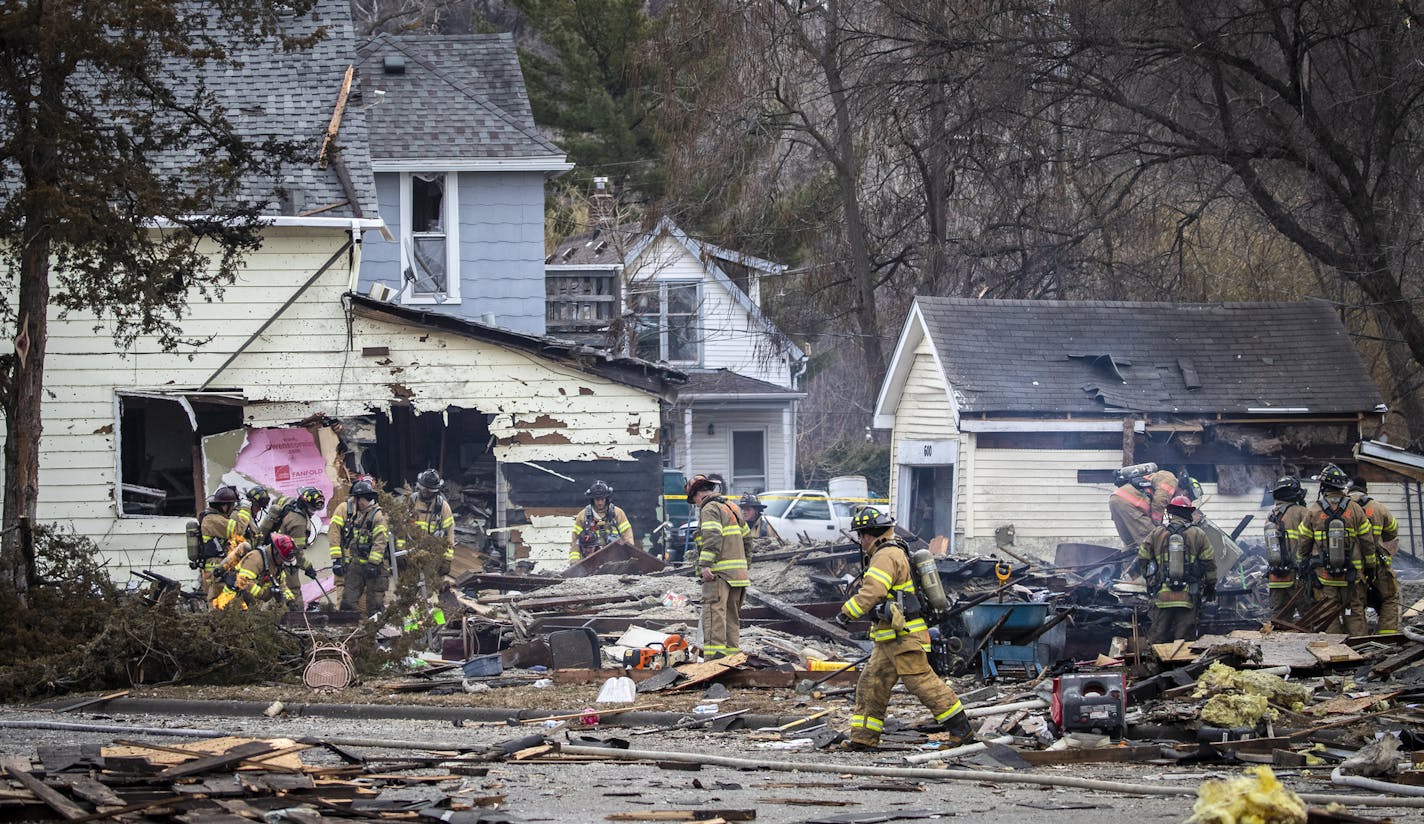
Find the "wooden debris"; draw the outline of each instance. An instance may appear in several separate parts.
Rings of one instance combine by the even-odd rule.
[[[666,689],[677,691],[709,682],[746,663],[748,655],[744,652],[740,652],[733,655],[706,662],[695,664],[687,664],[676,667],[677,671],[683,674],[688,679]]]
[[[692,821],[708,824],[717,818],[726,821],[755,821],[756,815],[755,809],[715,809],[685,810],[670,810],[640,811],[608,814],[605,819],[611,821]]]
[[[124,690],[104,695],[82,700],[74,703],[65,705],[52,710],[57,713],[65,713],[102,703],[129,695],[131,690]]]
[[[47,806],[64,818],[70,820],[85,820],[90,816],[85,810],[25,770],[7,769],[7,774],[16,780]]]
[[[1381,701],[1387,701],[1400,693],[1396,691],[1357,698],[1342,696],[1314,705],[1306,709],[1306,713],[1317,716],[1330,715],[1351,715],[1365,712]]]

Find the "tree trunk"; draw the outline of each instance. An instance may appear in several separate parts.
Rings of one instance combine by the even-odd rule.
[[[1424,321],[1404,294],[1393,273],[1386,266],[1379,266],[1371,271],[1341,273],[1353,282],[1375,303],[1389,320],[1389,324],[1399,336],[1415,363],[1424,364]],[[1406,404],[1404,410],[1409,428],[1411,441],[1417,440],[1424,431],[1424,420],[1413,417],[1419,406]]]
[[[49,280],[50,238],[43,221],[32,215],[26,222],[26,244],[21,257],[19,301],[17,307],[17,344],[25,337],[29,346],[22,361],[17,347],[12,378],[2,400],[5,417],[3,532],[0,536],[0,585],[10,586],[23,599],[36,575],[33,545],[33,531],[36,514],[40,444],[42,428],[41,408],[50,285]]]

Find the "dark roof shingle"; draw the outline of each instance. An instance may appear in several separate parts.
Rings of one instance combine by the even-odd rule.
[[[986,300],[918,296],[916,302],[963,413],[1052,413],[1135,412],[1196,414],[1243,413],[1250,409],[1291,408],[1316,414],[1368,412],[1383,401],[1360,356],[1331,306],[1324,301],[1192,304],[1126,302]]]
[[[468,159],[563,156],[563,151],[541,135],[533,120],[513,40],[509,34],[454,36],[380,34],[360,45],[358,71],[364,104],[370,106],[371,154],[375,160]],[[404,59],[404,73],[390,74],[384,68],[387,55]],[[386,92],[379,105],[374,105],[376,89]]]

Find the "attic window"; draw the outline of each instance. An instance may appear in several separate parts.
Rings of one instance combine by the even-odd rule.
[[[1122,383],[1127,383],[1123,370],[1124,367],[1131,367],[1132,361],[1120,358],[1115,358],[1111,353],[1099,353],[1077,354],[1070,353],[1067,358],[1085,362],[1098,371]]]

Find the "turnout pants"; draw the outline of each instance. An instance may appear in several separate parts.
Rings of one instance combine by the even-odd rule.
[[[373,616],[384,608],[387,590],[390,582],[389,570],[382,566],[380,575],[368,578],[364,564],[349,569],[345,577],[341,600],[341,610],[346,611],[357,611],[362,597],[365,596],[365,607],[364,614],[368,617]]]
[[[1379,599],[1376,605],[1378,616],[1377,632],[1387,634],[1398,633],[1400,628],[1401,610],[1397,578],[1390,565],[1382,564],[1375,568],[1368,581],[1370,589],[1366,594],[1369,600]]]
[[[1297,587],[1273,588],[1268,590],[1270,617],[1292,622],[1300,608],[1309,605],[1306,597],[1297,598],[1294,606],[1287,610],[1287,606],[1297,591]]]
[[[1366,595],[1364,586],[1359,581],[1353,581],[1345,586],[1319,586],[1316,590],[1315,603],[1325,602],[1337,604],[1341,607],[1341,614],[1325,631],[1332,633],[1344,633],[1351,636],[1365,635],[1368,631],[1365,616]]]
[[[732,655],[739,652],[740,609],[745,595],[746,587],[734,587],[720,577],[715,577],[711,582],[703,581],[702,597],[703,655],[708,659]]]
[[[1179,640],[1195,640],[1198,636],[1197,626],[1199,609],[1195,604],[1177,607],[1151,607],[1149,611],[1150,624],[1147,635],[1148,642],[1153,645],[1168,643]]]
[[[869,746],[878,745],[884,725],[884,719],[893,688],[898,680],[932,713],[936,721],[942,724],[957,712],[963,711],[955,691],[934,673],[919,642],[907,635],[891,641],[876,642],[869,660],[858,681],[850,732],[850,741]]]

